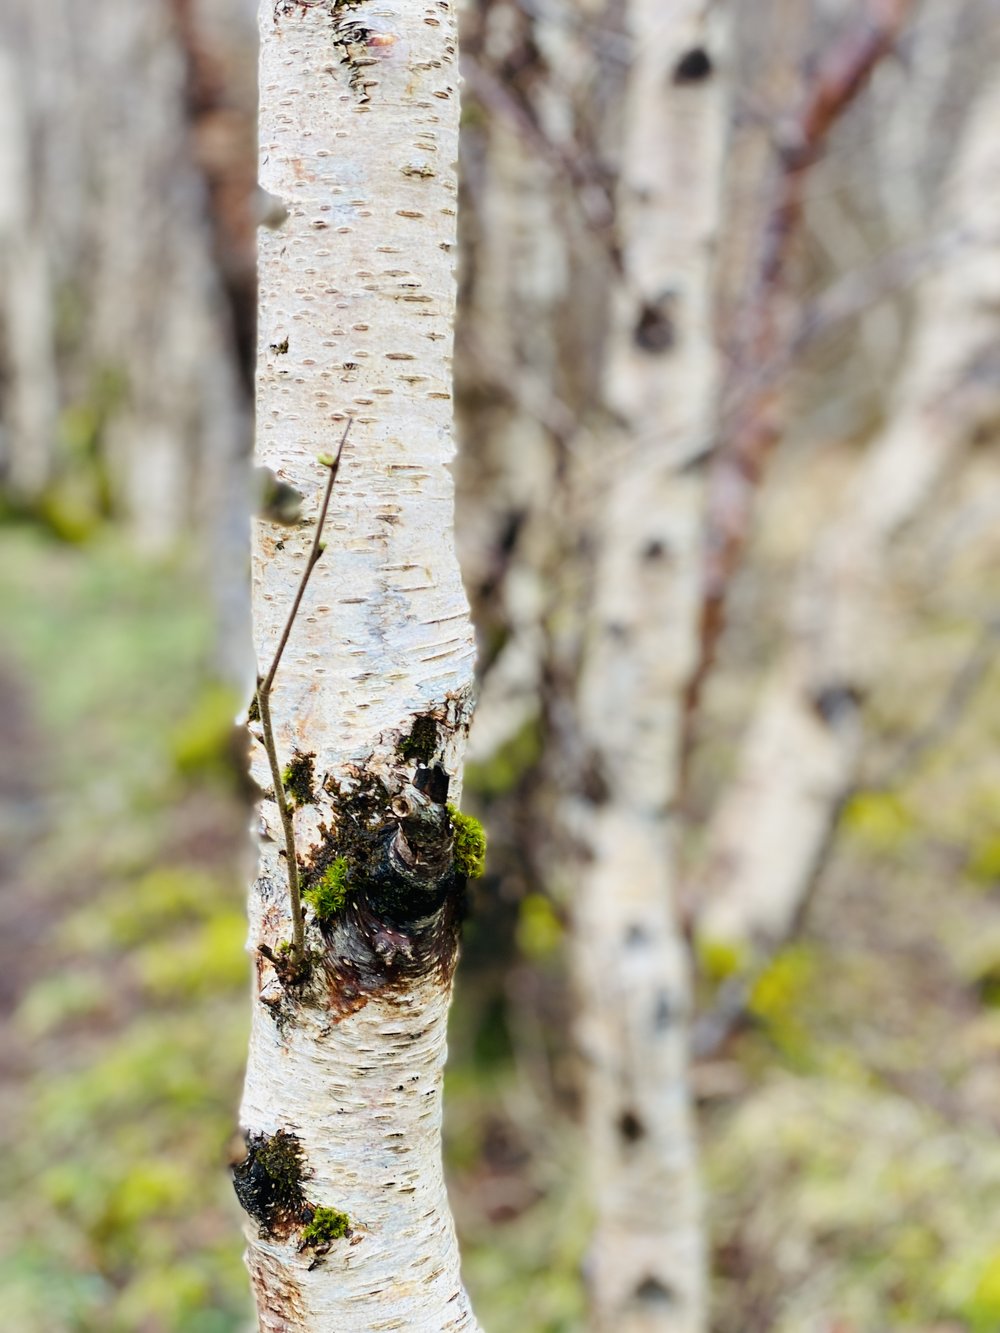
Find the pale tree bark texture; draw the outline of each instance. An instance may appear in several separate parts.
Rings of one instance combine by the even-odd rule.
[[[704,494],[702,459],[712,441],[718,368],[712,326],[713,263],[720,218],[729,35],[725,7],[696,0],[633,0],[626,9],[633,50],[624,109],[624,138],[617,209],[623,272],[613,311],[604,390],[610,428],[586,488],[598,500],[593,588],[576,707],[584,770],[574,816],[579,863],[574,890],[573,955],[596,1226],[587,1266],[594,1328],[616,1333],[651,1330],[691,1333],[704,1326],[704,1252],[686,1064],[689,999],[685,951],[674,911],[673,808],[677,793],[683,694],[696,652],[700,518]]]
[[[699,934],[707,945],[725,945],[735,959],[750,964],[757,953],[782,942],[797,920],[841,805],[859,776],[864,698],[887,664],[888,645],[878,631],[892,541],[920,512],[961,452],[1000,417],[994,309],[1000,296],[1000,154],[996,132],[1000,90],[995,83],[983,92],[972,112],[946,190],[941,225],[962,237],[951,259],[916,289],[913,333],[886,413],[886,425],[870,443],[840,504],[803,566],[790,618],[788,643],[766,682],[731,780],[708,827],[704,868],[699,885]]]
[[[325,530],[326,549],[311,579],[275,681],[271,707],[278,752],[296,772],[295,842],[305,889],[336,883],[334,904],[306,909],[307,966],[293,976],[280,946],[291,938],[282,833],[272,789],[260,806],[260,872],[250,894],[250,945],[255,961],[253,1024],[241,1120],[250,1151],[236,1171],[237,1191],[247,1211],[248,1262],[262,1330],[330,1331],[474,1329],[476,1325],[463,1287],[441,1168],[441,1091],[447,1015],[465,875],[446,803],[457,802],[472,697],[474,641],[453,543],[451,351],[454,304],[458,82],[454,10],[447,1],[380,0],[351,4],[261,0],[260,182],[288,213],[282,225],[261,237],[257,460],[303,494],[304,522],[291,532],[259,522],[254,539],[254,634],[259,666],[265,672],[281,633],[309,545],[325,476],[316,455],[335,451],[347,414],[354,416]],[[272,781],[259,743],[253,773],[265,789]]]

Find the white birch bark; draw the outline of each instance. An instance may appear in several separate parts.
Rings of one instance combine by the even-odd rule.
[[[671,809],[677,790],[682,699],[696,650],[699,539],[703,481],[696,463],[712,440],[718,367],[712,327],[714,250],[720,221],[722,157],[726,138],[728,21],[722,7],[699,0],[632,0],[626,10],[634,50],[628,81],[618,214],[625,274],[613,318],[606,383],[607,406],[619,423],[591,480],[591,492],[601,497],[594,593],[577,703],[588,797],[575,812],[581,864],[574,892],[573,963],[578,993],[579,1033],[586,1068],[587,1138],[596,1218],[589,1268],[594,1328],[616,1333],[693,1333],[704,1326],[704,1249],[686,1065],[689,978],[673,905],[675,874]]]
[[[358,872],[346,905],[324,932],[310,919],[306,940],[320,956],[303,988],[285,985],[258,948],[290,939],[281,827],[273,800],[262,802],[260,875],[250,895],[250,943],[257,959],[252,1031],[241,1122],[251,1140],[283,1131],[301,1142],[307,1201],[346,1213],[351,1230],[324,1253],[302,1247],[302,1218],[276,1230],[247,1219],[247,1255],[262,1329],[313,1332],[474,1329],[442,1176],[440,1130],[447,1013],[456,946],[455,897],[440,784],[446,771],[455,802],[471,706],[474,642],[453,543],[451,370],[458,108],[455,17],[449,0],[378,0],[348,5],[260,1],[260,183],[289,210],[283,227],[261,237],[257,460],[304,494],[307,520],[314,519],[325,478],[315,456],[334,451],[347,413],[355,417],[325,531],[327,548],[315,570],[275,682],[272,710],[279,754],[314,754],[316,805],[302,805],[295,816],[297,850],[306,867],[345,848],[353,811],[348,792],[374,791],[377,816],[411,879],[376,882]],[[266,669],[291,603],[312,533],[310,522],[290,534],[260,522],[255,532],[253,603],[258,662]],[[401,815],[422,802],[437,830],[434,853],[447,861],[443,891]],[[435,720],[430,767],[401,757],[396,747],[419,716]],[[253,769],[263,788],[272,784],[259,746]]]
[[[803,569],[793,609],[788,648],[771,673],[742,750],[735,778],[727,787],[708,829],[706,858],[699,886],[699,934],[705,942],[723,943],[750,959],[755,949],[780,943],[794,924],[841,802],[856,778],[861,742],[860,703],[886,660],[877,611],[886,580],[885,566],[894,536],[920,512],[941,477],[980,430],[1000,415],[1000,386],[995,353],[1000,282],[1000,145],[996,134],[1000,89],[994,82],[974,107],[946,192],[943,225],[957,228],[966,238],[947,265],[925,279],[917,291],[911,344],[887,409],[886,426],[872,442],[845,497]]]

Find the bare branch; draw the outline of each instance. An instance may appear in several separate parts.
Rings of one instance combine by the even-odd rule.
[[[913,8],[913,0],[871,0],[867,13],[819,61],[803,102],[780,146],[772,203],[766,218],[750,298],[738,330],[732,361],[732,381],[724,414],[720,445],[710,464],[706,525],[707,529],[700,657],[689,686],[687,704],[688,749],[693,718],[722,633],[727,590],[742,560],[751,529],[754,498],[770,455],[781,434],[780,374],[760,375],[759,367],[786,365],[794,344],[794,333],[789,331],[783,298],[788,265],[802,222],[808,171],[821,155],[833,127],[865,87],[878,63],[893,49]]]
[[[284,833],[292,930],[291,952],[293,965],[300,966],[304,957],[304,923],[292,816],[284,790],[283,774],[277,752],[270,710],[270,695],[272,685],[311,574],[323,551],[322,534],[342,455],[354,418],[349,415],[335,457],[320,460],[328,469],[328,478],[315,529],[313,541],[296,593],[267,676],[258,679],[257,698],[264,742],[271,771],[275,797]]]

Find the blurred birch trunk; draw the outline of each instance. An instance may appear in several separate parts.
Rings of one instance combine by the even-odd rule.
[[[554,452],[545,417],[555,379],[553,321],[555,305],[566,295],[566,243],[555,217],[551,174],[509,123],[496,116],[489,118],[469,174],[476,173],[474,271],[464,321],[458,373],[467,388],[475,385],[481,396],[476,421],[476,453],[466,463],[473,519],[460,534],[462,564],[470,587],[480,592],[486,614],[476,622],[488,637],[481,688],[469,758],[490,756],[515,734],[537,710],[541,651],[539,640],[545,597],[543,577],[551,544],[549,518],[556,491]]]
[[[0,330],[2,334],[3,376],[2,432],[0,450],[5,483],[16,497],[33,497],[39,495],[51,475],[58,407],[50,257],[34,216],[30,142],[30,126],[26,94],[13,52],[0,46]]]
[[[727,128],[728,18],[721,7],[698,0],[632,0],[625,8],[633,50],[624,106],[624,137],[616,206],[623,271],[613,308],[604,389],[611,429],[584,485],[596,509],[596,560],[576,706],[582,770],[573,818],[577,853],[571,950],[585,1082],[587,1146],[596,1221],[588,1268],[594,1328],[616,1333],[695,1333],[705,1322],[705,1255],[687,1074],[688,975],[676,914],[673,808],[677,793],[683,694],[696,651],[703,474],[699,464],[713,440],[718,370],[712,319],[714,255],[720,222],[722,163]]]
[[[231,594],[246,556],[248,415],[211,240],[203,178],[193,162],[186,89],[188,72],[171,1],[96,0],[88,5],[46,0],[34,5],[4,8],[0,55],[0,273],[0,475],[13,502],[46,516],[64,536],[85,536],[102,517],[121,517],[137,548],[159,554],[193,531],[201,541],[217,600],[221,670],[231,678],[245,678],[246,601]]]
[[[260,0],[260,182],[288,212],[282,227],[261,237],[257,459],[304,496],[305,523],[291,532],[258,522],[254,544],[254,633],[261,671],[268,670],[313,538],[324,476],[316,454],[334,452],[347,413],[355,417],[325,529],[326,542],[276,677],[271,709],[281,763],[305,765],[294,812],[295,843],[306,893],[332,874],[343,898],[308,910],[306,967],[291,974],[280,946],[291,937],[283,834],[273,787],[261,806],[259,876],[250,894],[250,940],[256,971],[250,1052],[241,1114],[249,1156],[236,1170],[237,1192],[247,1212],[247,1257],[262,1330],[474,1330],[443,1180],[440,1141],[446,1029],[464,880],[455,856],[448,802],[457,802],[473,689],[473,635],[453,543],[452,345],[459,105],[455,15],[449,3],[343,6]],[[263,788],[272,784],[260,745],[253,769]]]
[[[980,431],[1000,417],[1000,362],[996,350],[1000,273],[1000,144],[995,131],[1000,109],[1000,85],[993,83],[972,109],[945,193],[942,226],[962,238],[945,267],[923,280],[916,294],[912,338],[880,431],[870,444],[844,500],[802,570],[790,627],[790,642],[765,685],[733,778],[723,793],[708,830],[706,859],[699,886],[699,936],[708,943],[723,943],[749,963],[756,948],[779,944],[795,924],[844,798],[857,778],[862,736],[862,705],[871,683],[886,664],[878,633],[880,597],[893,538],[920,512],[944,474]]]
[[[463,237],[467,284],[460,312],[458,377],[477,412],[459,473],[460,550],[485,648],[480,665],[480,691],[469,756],[482,762],[538,717],[546,670],[546,638],[553,619],[567,616],[562,575],[572,562],[565,548],[580,538],[566,518],[570,455],[584,432],[580,421],[592,410],[599,351],[588,331],[599,323],[610,266],[606,237],[596,238],[588,222],[597,213],[607,229],[611,213],[608,195],[581,207],[580,192],[572,193],[572,168],[584,154],[576,90],[593,87],[594,59],[589,45],[590,3],[574,5],[573,16],[550,9],[520,10],[513,24],[508,6],[487,4],[464,46],[463,60],[472,124],[463,134],[466,196]],[[538,863],[546,860],[546,849],[525,848]],[[497,71],[515,71],[506,81]]]

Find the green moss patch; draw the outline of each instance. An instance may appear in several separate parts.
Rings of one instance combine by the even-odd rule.
[[[316,1208],[312,1219],[304,1229],[302,1235],[302,1246],[315,1248],[328,1245],[334,1241],[349,1236],[351,1229],[350,1220],[347,1214],[333,1208],[321,1206]]]
[[[454,842],[454,861],[457,872],[467,878],[477,878],[482,876],[485,870],[485,859],[487,842],[485,832],[480,821],[472,816],[464,814],[451,804],[447,808],[451,822]]]
[[[438,726],[434,718],[428,715],[418,716],[414,721],[409,735],[400,740],[397,751],[402,759],[410,761],[415,760],[424,765],[429,765],[438,748]]]
[[[315,755],[311,753],[303,753],[296,751],[292,759],[286,767],[282,775],[282,782],[287,796],[298,806],[314,803],[314,773]]]
[[[303,897],[311,905],[320,924],[324,924],[345,906],[349,889],[349,869],[347,859],[339,855],[325,870],[318,880],[303,891]]]

